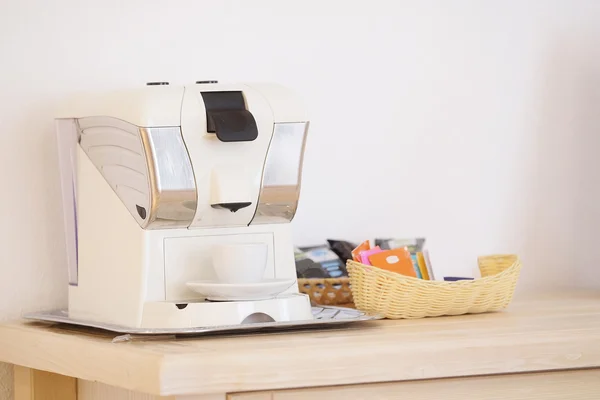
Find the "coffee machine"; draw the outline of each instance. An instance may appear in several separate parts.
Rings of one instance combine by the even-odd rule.
[[[305,110],[298,98],[287,88],[271,83],[221,84],[213,80],[182,86],[159,82],[123,90],[79,94],[61,104],[55,121],[58,144],[69,276],[68,313],[71,319],[132,328],[161,329],[225,326],[267,321],[282,322],[312,320],[310,299],[298,290],[290,225],[298,205],[304,149],[309,123]],[[239,256],[233,260],[242,276],[246,265],[244,249],[250,245],[264,248],[260,281],[247,283],[219,281],[221,265],[214,256],[215,249]]]

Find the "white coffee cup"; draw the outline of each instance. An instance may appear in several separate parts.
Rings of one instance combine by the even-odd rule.
[[[268,248],[267,244],[257,243],[242,243],[238,244],[223,244],[215,245],[212,249],[212,254],[213,268],[220,283],[256,283],[263,280],[267,262]]]

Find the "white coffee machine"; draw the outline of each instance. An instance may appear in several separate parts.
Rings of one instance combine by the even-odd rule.
[[[282,322],[312,320],[310,299],[298,291],[290,223],[297,209],[304,147],[309,123],[305,110],[292,92],[276,84],[222,84],[209,80],[184,87],[159,82],[128,90],[81,94],[63,104],[56,119],[69,270],[69,319],[135,328],[162,329],[220,326],[270,321]],[[219,266],[214,261],[215,248],[222,252],[226,245],[229,252],[243,251],[249,245],[259,245],[265,250],[260,282],[230,282],[219,280]]]

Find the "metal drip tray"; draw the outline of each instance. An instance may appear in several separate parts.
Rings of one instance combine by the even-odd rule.
[[[167,329],[133,328],[110,324],[73,319],[69,317],[67,310],[58,310],[35,312],[24,315],[26,319],[67,324],[95,328],[127,335],[117,337],[113,341],[133,340],[132,335],[142,335],[146,337],[150,335],[191,336],[197,336],[211,334],[226,334],[280,331],[306,329],[316,329],[336,326],[358,322],[381,319],[381,315],[374,315],[348,308],[321,306],[312,307],[313,320],[278,322],[262,322],[234,325]]]

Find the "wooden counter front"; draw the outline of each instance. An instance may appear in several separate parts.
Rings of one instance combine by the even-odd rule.
[[[433,399],[435,395],[469,382],[472,393],[492,393],[501,389],[508,399],[546,398],[543,392],[536,397],[517,397],[524,394],[519,387],[541,387],[547,380],[546,392],[557,394],[564,390],[581,397],[564,396],[555,398],[600,398],[600,335],[600,292],[541,294],[533,298],[516,300],[507,311],[499,313],[413,320],[386,320],[350,325],[345,329],[306,331],[288,333],[168,340],[150,340],[112,343],[113,334],[96,331],[79,331],[52,324],[18,321],[0,325],[0,360],[20,366],[15,375],[22,393],[23,382],[35,383],[49,380],[47,372],[79,379],[77,390],[80,399],[154,399],[159,397],[189,399],[292,400],[303,398],[323,398],[324,391],[332,398],[358,399],[368,393],[370,398],[394,398],[391,393],[410,392],[413,399]]]

